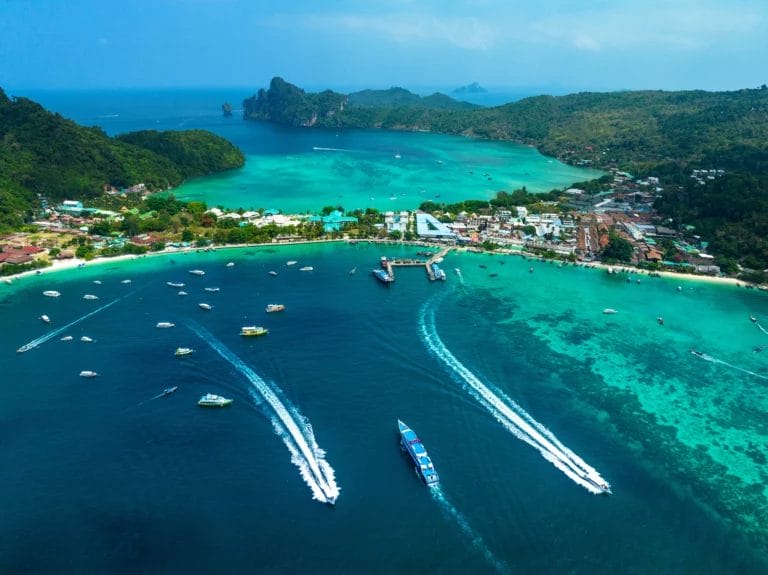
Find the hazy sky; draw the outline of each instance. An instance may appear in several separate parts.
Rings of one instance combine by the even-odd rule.
[[[210,86],[259,88],[275,75],[305,87],[452,87],[476,81],[484,85],[567,90],[656,89],[735,89],[768,83],[768,0],[558,0],[540,1],[518,0],[338,0],[251,0],[0,0],[0,86],[7,88],[93,88]]]

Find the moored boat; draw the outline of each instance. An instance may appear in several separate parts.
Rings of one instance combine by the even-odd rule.
[[[174,355],[178,356],[182,356],[191,354],[195,351],[191,348],[183,347],[179,347],[175,350]]]
[[[409,428],[406,424],[398,419],[398,425],[401,441],[401,448],[408,453],[415,464],[415,469],[420,478],[429,486],[435,485],[439,482],[439,478],[434,468],[434,466],[423,444],[414,431]]]
[[[184,287],[185,284],[182,282],[169,282],[171,281],[165,283],[170,287],[179,288]]]
[[[42,321],[46,323],[50,323],[51,321],[48,315],[44,314],[39,317],[39,319]]]
[[[264,335],[268,334],[268,330],[261,326],[242,326],[241,329],[240,335],[245,336],[257,336]]]
[[[199,303],[198,305],[201,309],[205,310],[209,310],[213,309],[213,306],[211,304],[205,303]]]
[[[266,312],[269,313],[277,312],[286,310],[285,309],[285,305],[283,304],[268,304],[266,308]]]
[[[175,326],[175,324],[171,322],[160,321],[156,325],[157,328],[170,328]]]
[[[305,272],[309,271],[313,271],[314,268],[311,266],[307,266],[300,268],[300,271]]]
[[[97,300],[99,299],[98,296],[91,294],[85,294],[83,297],[83,299],[88,300]]]
[[[80,372],[79,376],[81,377],[88,378],[93,378],[98,376],[99,375],[96,371],[85,370]]]
[[[228,262],[226,265],[226,267],[234,267],[235,265],[235,263],[233,262]]]
[[[431,266],[434,277],[437,280],[445,281],[447,278],[445,272],[435,263],[434,262]]]
[[[209,393],[202,396],[198,402],[198,405],[202,407],[222,407],[230,405],[234,401],[231,399],[225,398],[221,396]]]
[[[68,335],[66,336],[62,336],[64,337],[60,338],[60,341],[69,341],[73,340],[73,336]]]
[[[618,313],[617,312],[617,310],[610,308],[606,308],[601,312],[604,314],[610,315]]]
[[[125,279],[120,282],[123,284],[129,284],[133,281],[130,279]]]
[[[43,295],[50,297],[58,297],[61,295],[59,291],[53,290],[45,290],[47,291],[43,291]]]
[[[370,273],[377,279],[383,283],[388,284],[394,281],[394,278],[386,271],[382,269],[375,269]]]
[[[279,274],[276,271],[272,270],[271,270],[267,273],[272,276],[276,276]]]
[[[214,293],[220,291],[220,288],[216,287],[205,287],[204,290],[208,292],[212,292]]]
[[[87,343],[93,342],[94,341],[91,337],[87,336],[81,336],[80,341]]]
[[[198,269],[192,269],[194,270],[189,270],[189,272],[190,274],[202,276],[205,275],[205,271]]]
[[[298,262],[294,260],[291,260],[286,262],[286,265],[289,266],[296,265],[294,264],[298,263]]]
[[[185,296],[189,294],[187,292],[182,290],[183,291],[179,291],[178,294],[180,296]]]

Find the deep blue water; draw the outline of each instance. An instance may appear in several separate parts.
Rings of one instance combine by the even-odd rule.
[[[460,263],[468,279],[463,285],[453,272],[446,283],[428,283],[422,269],[399,270],[395,284],[385,288],[367,273],[382,254],[411,255],[416,250],[361,245],[260,248],[148,258],[22,280],[25,288],[4,286],[0,296],[0,361],[4,367],[0,413],[2,504],[0,519],[0,570],[9,573],[233,573],[382,573],[428,571],[456,573],[758,573],[761,564],[750,548],[676,483],[637,456],[577,391],[590,375],[557,354],[520,323],[512,330],[497,321],[524,302],[500,297],[474,274],[480,256],[450,256],[447,267]],[[504,428],[429,349],[422,333],[427,310],[432,309],[443,346],[480,380],[509,395],[613,483],[614,496],[592,496]],[[208,331],[308,420],[342,491],[334,509],[315,500],[272,423],[275,414],[259,397],[250,381],[189,327],[198,325]],[[422,485],[397,446],[396,418],[413,426],[430,452],[442,480],[442,496]],[[24,354],[14,353],[17,347],[121,297],[118,302]],[[195,401],[207,391],[234,398],[233,406],[220,410],[200,410]],[[527,276],[527,262],[512,257],[500,275]],[[253,324],[269,327],[269,336],[241,338],[239,327]],[[285,303],[283,314],[265,314],[267,303]],[[173,357],[178,345],[196,349],[190,357]],[[174,384],[180,388],[174,395],[148,400]],[[184,298],[165,281],[186,282]],[[84,368],[101,373],[95,380],[77,377]],[[43,289],[59,289],[61,298],[44,298]],[[53,318],[49,327],[35,319],[42,312]],[[175,322],[173,329],[156,329],[157,321]],[[197,308],[201,300],[215,305],[209,313]],[[193,267],[207,271],[203,278],[188,274]],[[82,300],[84,293],[98,294],[99,301]],[[220,286],[218,294],[204,291],[203,286]]]

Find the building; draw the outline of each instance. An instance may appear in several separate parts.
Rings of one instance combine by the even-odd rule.
[[[314,222],[322,222],[324,231],[327,232],[339,232],[346,223],[357,223],[359,218],[348,216],[343,216],[342,212],[338,210],[334,210],[329,214],[325,216],[311,216],[307,221]]]
[[[396,231],[403,234],[408,230],[409,212],[403,211],[396,213],[393,211],[387,211],[384,215],[384,223],[388,234]]]

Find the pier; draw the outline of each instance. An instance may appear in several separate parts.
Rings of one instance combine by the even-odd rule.
[[[415,267],[424,266],[430,280],[434,281],[436,278],[431,265],[438,260],[442,260],[455,247],[451,246],[447,246],[427,258],[429,259],[399,258],[393,259],[382,257],[381,261],[381,265],[394,280],[395,276],[394,267]]]

